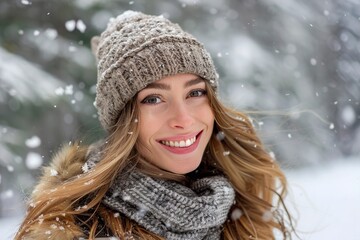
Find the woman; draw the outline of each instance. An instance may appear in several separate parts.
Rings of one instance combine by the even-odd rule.
[[[26,217],[17,234],[16,239],[68,239],[112,237],[125,239],[274,239],[274,230],[278,230],[286,239],[290,236],[285,219],[292,221],[283,204],[283,198],[286,191],[286,180],[284,175],[260,142],[248,117],[221,104],[216,95],[218,83],[216,71],[209,54],[195,38],[165,18],[129,11],[110,21],[106,30],[99,36],[92,39],[92,48],[98,60],[98,78],[96,104],[101,124],[109,133],[107,139],[87,147],[76,144],[64,148],[53,160],[52,164],[45,168],[43,177],[33,193]]]

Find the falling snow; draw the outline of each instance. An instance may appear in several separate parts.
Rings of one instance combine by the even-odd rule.
[[[1,198],[12,198],[14,194],[13,190],[7,190],[3,192],[1,192],[0,197]]]
[[[69,52],[74,52],[78,49],[74,46],[69,46],[68,48]]]
[[[315,58],[311,58],[310,62],[312,66],[313,64],[313,66],[317,65],[317,60]]]
[[[33,169],[37,169],[42,165],[43,161],[43,160],[40,154],[33,152],[29,152],[26,157],[25,161],[27,168],[31,170]]]
[[[14,171],[14,167],[10,165],[9,166],[8,164],[7,169],[9,172],[13,172]]]
[[[86,29],[86,25],[85,24],[82,20],[78,20],[76,23],[76,27],[80,32],[84,33]]]
[[[220,95],[231,102],[237,109],[250,109],[271,110],[300,108],[312,111],[321,117],[310,117],[305,114],[285,120],[279,118],[256,122],[281,160],[285,162],[284,166],[296,166],[290,162],[294,159],[305,166],[310,162],[323,163],[323,156],[342,155],[342,147],[351,154],[358,154],[359,138],[359,65],[359,38],[356,34],[360,20],[358,4],[353,1],[328,1],[325,5],[294,1],[261,1],[255,5],[235,2],[241,7],[234,9],[227,3],[218,4],[195,0],[179,0],[150,8],[156,13],[173,16],[187,26],[192,26],[194,18],[181,18],[195,12],[199,32],[195,32],[214,55],[220,74]],[[96,92],[95,82],[88,95],[88,86],[76,90],[79,86],[75,82],[94,77],[87,73],[93,65],[85,67],[85,73],[77,69],[74,57],[80,62],[94,58],[85,43],[89,43],[86,35],[100,31],[114,10],[103,5],[92,17],[81,20],[69,15],[62,19],[54,7],[36,12],[37,3],[29,0],[20,0],[17,5],[21,11],[3,11],[4,16],[19,14],[16,23],[8,22],[3,29],[6,34],[0,39],[11,49],[12,56],[20,55],[22,60],[10,58],[5,49],[0,47],[1,74],[0,79],[0,108],[9,106],[8,118],[2,124],[9,122],[9,126],[0,126],[0,165],[4,166],[0,181],[1,186],[0,199],[15,199],[18,193],[15,189],[9,189],[6,182],[13,181],[17,184],[29,184],[24,169],[37,170],[43,163],[43,158],[39,152],[48,154],[47,141],[56,141],[43,133],[70,134],[60,140],[69,139],[83,121],[98,117],[91,104]],[[297,199],[308,198],[317,200],[319,188],[324,198],[319,202],[311,202],[307,208],[300,209],[300,220],[316,227],[310,229],[312,239],[358,239],[360,235],[356,223],[357,209],[355,204],[348,208],[348,200],[360,201],[357,189],[346,187],[348,182],[357,183],[357,178],[348,179],[348,174],[343,175],[339,172],[332,177],[310,174],[302,179],[305,191],[309,190],[311,194],[300,194]],[[22,120],[23,114],[27,113],[26,106],[32,106],[34,123],[24,119],[26,126],[19,125],[14,119]],[[27,16],[26,12],[35,12],[36,21],[21,22],[21,18]],[[145,5],[138,1],[129,1],[127,7],[143,9]],[[61,75],[62,80],[75,85],[67,86],[62,81],[52,82],[53,75]],[[231,217],[239,218],[243,213],[238,209],[232,212]],[[90,11],[98,1],[88,1],[86,10]],[[253,12],[265,12],[257,17],[257,24],[252,20]],[[219,132],[215,137],[220,141],[225,140],[225,133]],[[268,7],[276,9],[276,16],[269,17]],[[294,20],[279,27],[277,23],[290,18]],[[345,202],[341,209],[331,208],[339,202]],[[57,114],[52,126],[49,112]],[[182,7],[180,12],[172,12],[174,5]],[[53,177],[59,174],[54,168],[49,172]],[[264,222],[271,216],[270,212],[263,215]],[[312,187],[319,179],[324,181],[317,187]],[[41,70],[41,74],[35,72],[29,65]],[[344,219],[339,223],[332,225],[335,219]],[[67,127],[66,132],[60,126],[65,122]],[[83,39],[74,41],[81,32]],[[202,31],[210,26],[215,31]],[[336,184],[328,184],[331,179],[337,180]],[[15,154],[8,148],[14,144]],[[353,169],[344,169],[339,165],[347,174]],[[334,191],[338,183],[342,189]],[[322,217],[318,222],[314,221],[318,215]],[[79,1],[74,1],[74,6],[81,5]],[[82,171],[88,171],[87,166],[83,166]],[[275,160],[274,151],[269,155]],[[316,237],[325,231],[324,237]],[[265,46],[270,41],[273,47]],[[334,234],[337,228],[342,233]],[[45,105],[51,108],[43,111]],[[51,82],[45,89],[44,84]],[[53,19],[62,20],[57,23]],[[5,225],[1,221],[0,228]]]
[[[25,5],[29,5],[32,3],[30,1],[26,0],[21,0],[21,3]]]
[[[60,95],[60,96],[64,94],[64,89],[62,87],[58,87],[60,88],[55,89],[55,93],[56,95]]]
[[[225,138],[225,133],[223,131],[219,131],[216,135],[217,140],[220,141],[224,140]]]
[[[73,85],[67,85],[65,88],[65,92],[64,90],[65,95],[72,95],[73,93]]]
[[[131,199],[131,197],[127,195],[125,195],[121,198],[125,201],[130,201]]]
[[[21,0],[21,3],[24,5],[31,5],[31,2],[27,0]]]
[[[235,209],[231,212],[231,219],[234,221],[238,220],[243,214],[241,210],[237,208]]]
[[[58,33],[56,29],[49,28],[45,30],[45,34],[49,39],[54,40],[58,35]]]
[[[32,136],[32,137],[28,139],[25,141],[25,145],[30,148],[36,148],[40,146],[41,144],[41,139],[37,136]]]
[[[55,90],[55,94],[60,96],[65,95],[73,95],[73,85],[69,85],[65,87],[66,88],[60,87],[56,88]]]
[[[350,126],[351,125],[355,122],[356,118],[356,113],[354,109],[349,105],[347,106],[345,106],[342,110],[341,115],[344,122],[346,124]]]
[[[230,155],[230,151],[224,151],[223,154],[223,156],[227,156]]]
[[[65,23],[65,27],[69,32],[70,30],[70,32],[75,30],[76,25],[76,21],[74,20],[68,20],[70,21],[66,21]]]
[[[50,172],[50,176],[57,176],[58,174],[58,173],[55,169],[51,169]]]
[[[87,163],[87,161],[82,167],[82,171],[85,173],[87,173],[89,171],[89,167]]]

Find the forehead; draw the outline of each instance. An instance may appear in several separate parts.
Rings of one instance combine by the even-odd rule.
[[[190,74],[176,74],[178,75],[167,76],[155,82],[149,84],[146,88],[157,88],[167,90],[171,89],[172,84],[173,85],[177,85],[185,87],[184,88],[201,83],[205,82],[204,81],[203,79],[196,75]]]

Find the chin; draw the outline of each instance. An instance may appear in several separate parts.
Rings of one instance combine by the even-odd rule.
[[[178,174],[184,175],[194,171],[199,167],[200,163],[200,162],[194,166],[190,166],[186,168],[179,168],[168,170],[169,171],[173,173]]]

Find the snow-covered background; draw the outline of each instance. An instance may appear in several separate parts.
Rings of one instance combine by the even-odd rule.
[[[298,170],[287,171],[287,175],[289,179],[290,191],[287,201],[290,210],[297,219],[297,231],[301,239],[306,240],[338,240],[342,239],[351,240],[360,240],[360,159],[347,159],[345,164],[342,160],[329,163],[310,168],[306,168]],[[0,218],[0,238],[6,240],[11,238],[19,225],[22,215],[6,218]]]
[[[286,172],[289,178],[290,190],[291,191],[287,200],[291,210],[298,219],[298,224],[297,229],[301,239],[308,240],[335,240],[339,239],[356,240],[360,239],[360,178],[360,158],[354,158],[345,162],[342,160],[326,164],[322,164],[315,167]]]
[[[93,103],[95,95],[96,73],[95,60],[89,47],[91,37],[100,33],[105,27],[108,19],[126,10],[133,10],[168,17],[203,42],[213,57],[220,77],[220,95],[223,100],[239,109],[254,111],[254,123],[264,141],[284,168],[289,177],[291,191],[288,200],[293,213],[299,218],[298,230],[303,239],[360,239],[359,184],[360,166],[360,2],[356,0],[227,0],[219,1],[197,0],[124,0],[114,1],[92,0],[57,1],[17,0],[1,0],[0,5],[0,240],[10,235],[24,212],[24,199],[31,191],[40,172],[41,165],[47,164],[61,144],[80,139],[87,143],[101,138],[104,133],[99,124]]]

